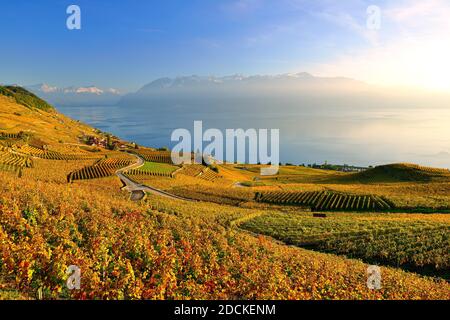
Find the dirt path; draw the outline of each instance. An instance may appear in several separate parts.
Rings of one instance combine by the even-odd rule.
[[[145,192],[164,197],[170,198],[175,200],[194,201],[194,200],[174,195],[162,190],[149,186],[139,183],[135,181],[124,175],[124,172],[131,169],[136,169],[144,165],[145,160],[135,154],[131,154],[139,161],[131,165],[116,171],[116,174],[125,184],[124,190],[130,191],[132,200],[136,201],[141,199],[145,196]]]

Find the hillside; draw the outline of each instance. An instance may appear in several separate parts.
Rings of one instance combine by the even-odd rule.
[[[383,183],[406,182],[443,182],[450,181],[450,171],[446,169],[442,169],[419,166],[419,165],[404,163],[396,163],[398,164],[393,164],[378,166],[369,170],[341,177],[341,181],[349,182],[348,181],[363,183]]]
[[[17,103],[31,109],[39,109],[45,111],[52,111],[54,110],[53,106],[49,105],[48,103],[29,91],[21,87],[15,86],[0,86],[0,94],[6,96],[13,98]]]
[[[359,219],[353,219],[354,211],[346,214],[327,212],[328,219],[315,219],[309,211],[294,214],[286,209],[253,202],[253,188],[233,187],[234,180],[250,181],[259,174],[258,166],[218,166],[218,173],[200,164],[177,167],[171,163],[170,152],[141,147],[137,148],[124,142],[114,151],[99,145],[92,147],[79,143],[78,136],[87,133],[95,135],[94,129],[64,116],[52,109],[43,110],[40,103],[25,91],[16,89],[29,104],[20,104],[10,92],[0,98],[0,299],[40,298],[47,299],[281,299],[447,299],[450,286],[444,279],[424,277],[416,273],[406,272],[398,267],[413,262],[419,271],[431,265],[436,266],[429,275],[437,276],[449,265],[447,257],[449,220],[447,215],[430,215],[358,214]],[[188,201],[148,194],[134,202],[116,174],[119,169],[134,179],[156,188],[165,186],[170,191],[177,188],[183,198],[193,196],[199,201]],[[274,187],[288,188],[291,176],[300,176],[299,181],[320,181],[328,172],[304,168],[282,167],[278,177],[287,179],[269,181]],[[367,263],[379,263],[383,277],[382,290],[372,290],[367,287]],[[67,267],[76,264],[82,271],[81,289],[76,290],[67,289]],[[137,157],[144,163],[140,168],[129,170]],[[314,246],[301,248],[305,239],[314,241]],[[347,243],[354,243],[357,250],[344,250]],[[374,238],[378,241],[359,243],[357,239]],[[331,233],[335,242],[328,244],[323,242]],[[383,260],[375,254],[379,247],[383,248]],[[305,190],[305,184],[292,185]],[[315,189],[324,187],[310,183]]]
[[[59,142],[78,143],[78,136],[84,133],[88,133],[93,134],[93,128],[71,119],[55,111],[55,109],[44,101],[24,89],[15,87],[7,89],[12,87],[0,87],[0,131],[4,133],[13,134],[17,134],[21,132],[32,135],[37,138],[47,142]]]

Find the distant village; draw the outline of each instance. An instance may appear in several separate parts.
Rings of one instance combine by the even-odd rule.
[[[372,166],[366,167],[355,166],[344,164],[345,165],[340,165],[328,164],[326,161],[325,163],[320,165],[318,164],[308,164],[307,167],[316,169],[331,170],[339,171],[344,172],[362,172],[372,168]]]
[[[131,148],[135,149],[138,148],[137,143],[130,143],[126,141],[121,140],[113,135],[103,133],[99,130],[95,130],[100,136],[100,137],[92,135],[84,135],[80,137],[80,141],[87,145],[94,147],[98,147],[107,149],[112,150],[116,150],[120,149]]]

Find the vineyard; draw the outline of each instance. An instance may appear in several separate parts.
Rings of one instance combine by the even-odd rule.
[[[93,160],[78,160],[60,161],[48,160],[39,158],[35,158],[33,161],[33,168],[26,168],[22,169],[22,177],[25,179],[40,181],[47,183],[50,182],[54,182],[62,184],[67,184],[67,177],[69,173],[82,169],[84,167],[89,166],[93,164]]]
[[[127,171],[126,173],[127,175],[138,176],[152,176],[169,177],[173,177],[173,174],[179,167],[172,165],[164,163],[146,162],[145,161],[144,165],[137,169],[132,169]]]
[[[22,132],[18,133],[12,133],[0,132],[0,139],[21,139],[23,135],[23,133]]]
[[[134,162],[130,159],[112,158],[107,158],[98,161],[93,165],[85,167],[81,169],[70,173],[67,177],[67,181],[71,182],[75,180],[81,180],[94,179],[106,177],[114,175],[117,170],[128,166]]]
[[[125,172],[125,175],[129,176],[131,178],[135,177],[135,180],[145,179],[145,178],[150,176],[167,177],[173,177],[171,173],[163,171],[152,171],[137,169],[132,169]]]
[[[223,177],[219,175],[219,174],[207,167],[200,164],[192,164],[188,165],[183,165],[182,169],[177,173],[192,177],[196,177],[206,181],[213,182],[215,182]]]
[[[192,177],[197,177],[202,174],[205,168],[203,165],[199,164],[193,164],[189,165],[183,165],[182,169],[179,172],[179,174],[181,174]]]
[[[12,173],[16,175],[20,175],[21,173],[21,167],[20,167],[13,165],[9,164],[5,164],[0,162],[0,171],[3,171]]]
[[[136,150],[132,150],[132,152],[143,158],[145,161],[150,162],[163,163],[172,164],[171,152],[169,151],[157,151],[142,149],[138,149]]]
[[[450,175],[445,172],[403,164],[365,171],[366,176],[293,166],[281,166],[279,175],[260,181],[260,165],[216,165],[217,169],[199,164],[176,166],[171,163],[170,152],[125,144],[120,152],[103,148],[100,144],[80,145],[80,137],[93,134],[101,142],[106,133],[70,119],[47,107],[24,91],[2,90],[10,97],[3,97],[0,89],[1,128],[17,128],[26,132],[20,140],[6,135],[0,142],[0,298],[17,297],[63,300],[67,299],[192,300],[216,299],[220,300],[391,299],[449,299],[449,246],[450,216],[443,214],[392,213],[400,208],[433,205],[437,210],[450,205]],[[129,188],[115,175],[118,169],[150,187],[197,201],[188,201],[151,194],[139,201],[130,201]],[[367,264],[381,265],[382,289],[374,290],[367,287]],[[81,289],[72,291],[67,288],[67,267],[76,264],[82,271]],[[149,160],[136,169],[136,155]],[[382,183],[359,183],[374,180]]]
[[[200,185],[193,185],[191,186],[182,186],[171,188],[170,192],[174,194],[182,197],[191,199],[196,200],[208,202],[212,202],[220,204],[238,206],[242,203],[252,202],[254,195],[252,191],[233,188],[222,187],[207,185],[208,186]]]
[[[362,232],[359,234],[353,234],[347,238],[343,237],[332,237],[321,243],[317,243],[317,249],[321,251],[337,254],[345,255],[351,258],[358,258],[374,264],[381,264],[394,266],[421,273],[440,276],[450,281],[450,256],[449,252],[450,244],[450,225],[426,228],[422,227],[404,226],[378,232]]]
[[[32,167],[32,160],[28,157],[20,155],[11,152],[5,151],[1,151],[0,149],[0,163],[7,165],[9,165],[16,166],[22,168],[28,168]]]
[[[0,208],[0,277],[24,295],[34,297],[37,289],[41,289],[45,299],[278,299],[447,299],[450,285],[444,281],[436,281],[382,266],[383,284],[382,290],[369,290],[366,285],[366,264],[356,260],[285,246],[261,237],[256,237],[227,228],[226,221],[259,212],[252,210],[229,207],[208,203],[190,203],[150,197],[138,204],[89,184],[63,187],[54,183],[40,183],[31,179],[19,180],[0,172],[2,201]],[[83,271],[82,290],[68,290],[66,268],[72,264],[78,265]]]
[[[16,149],[21,146],[25,144],[25,142],[21,140],[11,139],[0,139],[0,150],[9,148]]]
[[[274,191],[276,192],[259,192],[255,194],[255,201],[275,204],[296,205],[309,207],[313,210],[320,211],[385,211],[393,209],[393,204],[389,201],[378,196],[372,195],[354,195],[328,191],[293,192]]]
[[[91,154],[82,153],[74,154],[67,154],[61,153],[54,151],[44,150],[28,145],[24,145],[17,150],[31,156],[49,160],[77,160],[94,159],[99,157]]]
[[[448,250],[450,246],[450,222],[443,215],[439,218],[416,215],[391,215],[387,217],[381,214],[360,214],[356,216],[349,214],[332,214],[324,218],[314,218],[311,214],[301,213],[278,213],[264,214],[242,223],[240,227],[253,232],[271,236],[286,243],[324,252],[343,255],[353,258],[357,258],[373,264],[380,264],[400,267],[418,272],[429,273],[450,279],[450,254]]]
[[[212,170],[208,168],[206,168],[206,170],[201,173],[199,177],[200,178],[204,180],[212,182],[216,182],[218,180],[222,178],[219,174]]]

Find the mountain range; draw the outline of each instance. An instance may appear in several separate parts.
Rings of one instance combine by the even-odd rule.
[[[323,86],[334,87],[337,89],[342,89],[349,86],[354,86],[362,87],[366,85],[362,82],[348,78],[338,77],[317,77],[305,72],[299,73],[290,73],[275,75],[257,75],[247,76],[239,74],[221,77],[217,76],[201,76],[195,75],[172,78],[160,78],[149,83],[138,90],[135,94],[139,94],[152,93],[156,90],[169,89],[175,90],[184,89],[208,89],[225,90],[230,89],[235,90],[240,89],[242,90],[255,89],[262,86],[269,87],[273,90],[295,90],[310,89],[313,87]]]
[[[357,92],[367,92],[371,90],[370,86],[360,81],[341,77],[317,77],[305,72],[274,75],[259,75],[247,76],[238,74],[227,76],[200,76],[196,75],[171,78],[159,78],[145,85],[135,92],[124,95],[118,105],[128,106],[133,105],[151,107],[163,111],[175,110],[182,107],[192,111],[204,112],[244,108],[250,110],[257,108],[272,108],[279,105],[295,107],[303,102],[318,98],[320,100],[324,97],[330,98],[336,96],[348,96]]]
[[[111,88],[105,89],[97,87],[93,85],[81,87],[66,87],[62,88],[45,84],[35,84],[37,85],[25,86],[25,88],[47,101],[56,106],[74,106],[97,105],[114,105],[118,103],[122,95],[119,90]]]
[[[109,105],[150,107],[160,111],[174,110],[182,106],[194,111],[204,112],[228,108],[243,108],[250,109],[266,107],[272,109],[276,106],[290,107],[295,108],[302,105],[344,106],[361,104],[365,106],[398,103],[403,104],[403,96],[399,101],[398,97],[405,94],[400,90],[396,90],[396,96],[388,96],[390,91],[352,79],[343,77],[318,77],[305,72],[273,75],[253,75],[249,76],[238,74],[226,76],[201,76],[195,75],[170,78],[165,77],[154,80],[143,86],[135,92],[125,94],[118,90],[111,88],[105,89],[94,85],[79,87],[58,87],[47,84],[37,84],[26,88],[43,99],[56,106],[98,106]],[[407,90],[406,96],[418,93]],[[414,100],[416,105],[421,103],[420,97]]]
[[[317,77],[305,72],[299,73],[290,73],[275,75],[255,75],[249,76],[238,74],[226,76],[201,76],[195,75],[170,78],[166,77],[157,79],[145,85],[135,92],[126,94],[114,88],[102,88],[94,85],[78,87],[74,86],[68,87],[58,87],[43,83],[24,87],[46,101],[56,106],[72,106],[135,105],[153,106],[155,103],[163,105],[167,102],[172,105],[180,103],[185,104],[201,105],[212,102],[239,103],[249,99],[254,102],[260,99],[267,99],[292,98],[297,99],[305,96],[338,93],[352,92],[356,90],[366,90],[370,87],[362,82],[347,78],[339,77]]]

